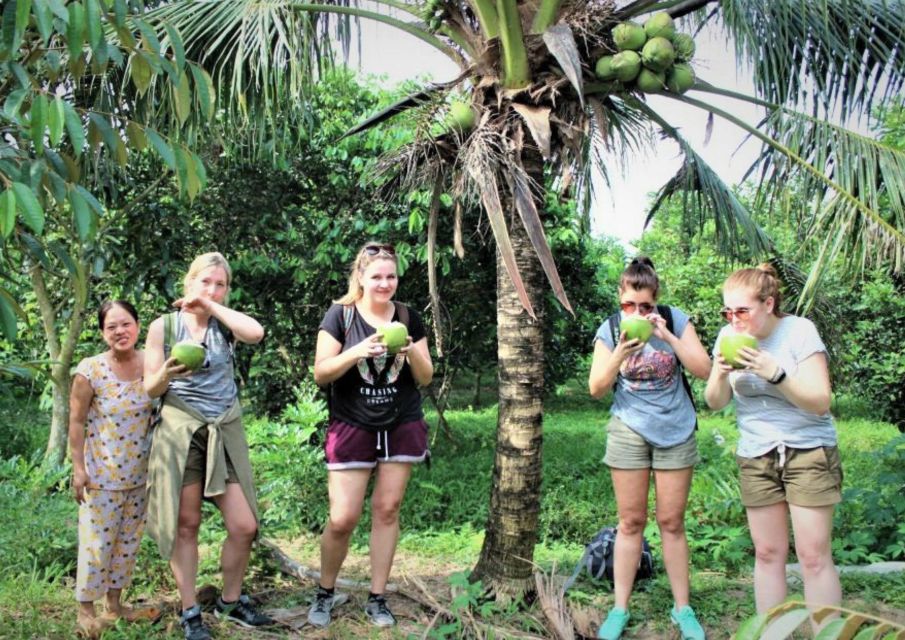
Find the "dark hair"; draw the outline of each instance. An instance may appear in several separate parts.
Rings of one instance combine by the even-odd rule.
[[[632,260],[623,272],[620,279],[619,288],[621,292],[629,289],[640,290],[647,289],[651,290],[654,298],[657,298],[659,290],[659,280],[652,261],[648,256],[638,256]]]
[[[128,312],[137,323],[139,322],[138,312],[134,306],[128,301],[116,299],[118,300],[105,300],[100,306],[97,313],[99,329],[103,332],[105,319],[108,312],[115,306],[119,306]]]
[[[738,288],[746,288],[754,292],[758,299],[762,302],[771,296],[774,300],[773,314],[778,317],[785,316],[780,307],[782,301],[781,284],[777,271],[771,263],[763,263],[757,267],[737,270],[728,277],[723,285],[723,290]]]

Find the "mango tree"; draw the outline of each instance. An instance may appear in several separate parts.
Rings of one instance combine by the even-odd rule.
[[[658,135],[676,140],[685,161],[662,190],[654,209],[673,195],[683,196],[689,220],[714,220],[716,242],[723,251],[747,258],[772,255],[773,245],[729,188],[682,135],[682,123],[647,99],[651,92],[736,124],[764,144],[753,170],[766,199],[792,177],[798,177],[811,208],[787,213],[808,221],[810,232],[823,240],[822,263],[844,254],[853,264],[885,263],[901,269],[905,254],[905,156],[900,151],[831,123],[826,116],[861,114],[900,91],[905,80],[905,56],[899,38],[905,30],[904,2],[712,0],[635,0],[631,2],[547,0],[375,0],[366,7],[345,1],[319,3],[186,0],[162,5],[146,17],[177,25],[192,52],[210,69],[227,112],[243,121],[256,142],[243,148],[262,156],[277,156],[305,127],[298,105],[330,53],[322,37],[330,23],[323,15],[339,16],[337,26],[348,43],[352,16],[399,28],[448,56],[462,69],[458,78],[427,86],[381,112],[350,133],[372,127],[402,111],[417,110],[423,121],[413,140],[399,148],[383,165],[398,191],[428,187],[434,195],[429,224],[429,254],[433,263],[440,196],[447,192],[464,205],[479,203],[496,242],[499,405],[497,448],[484,546],[473,574],[502,596],[532,589],[532,563],[540,501],[544,360],[542,334],[545,278],[563,308],[571,308],[545,235],[544,179],[553,180],[565,197],[576,197],[589,207],[590,172],[596,167],[607,177],[623,157],[646,149]],[[741,61],[752,65],[754,96],[724,90],[695,64],[692,32],[704,24],[723,30]],[[763,119],[753,125],[708,100],[716,94],[761,107]],[[878,212],[880,198],[890,201],[891,219]]]
[[[201,67],[187,59],[178,30],[164,24],[162,38],[142,18],[144,2],[120,0],[9,0],[3,3],[0,37],[0,247],[0,329],[8,341],[16,340],[19,320],[29,321],[13,293],[16,284],[33,289],[50,358],[49,377],[53,386],[52,427],[46,453],[48,462],[63,461],[68,417],[69,372],[88,297],[89,280],[103,271],[103,253],[98,251],[105,226],[106,204],[116,201],[118,186],[127,180],[130,156],[151,149],[164,167],[175,176],[184,195],[194,197],[206,181],[202,162],[192,149],[196,129],[214,115],[215,94],[211,78]]]

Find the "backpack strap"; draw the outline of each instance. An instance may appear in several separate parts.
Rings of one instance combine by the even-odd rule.
[[[343,305],[343,344],[345,344],[345,340],[350,333],[355,309],[354,304],[350,304],[346,305]]]
[[[698,429],[697,414],[697,409],[691,386],[681,362],[678,358],[676,358],[683,386],[695,412],[695,429]],[[672,333],[674,333],[673,314],[670,306],[666,305],[657,305],[658,314],[666,320],[666,327]]]
[[[408,306],[403,303],[394,300],[393,302],[400,322],[405,325],[408,330],[409,328],[409,310]]]
[[[172,347],[176,341],[176,336],[178,316],[178,312],[172,312],[164,315],[164,339],[163,346],[165,359],[168,358]]]

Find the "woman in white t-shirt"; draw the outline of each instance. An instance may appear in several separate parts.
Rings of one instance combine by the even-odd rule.
[[[737,452],[742,496],[755,549],[754,589],[757,611],[761,613],[782,602],[786,596],[785,565],[789,547],[788,520],[791,515],[796,554],[802,568],[805,601],[811,605],[838,605],[841,600],[841,587],[830,549],[834,508],[841,500],[842,473],[833,419],[829,413],[831,392],[826,349],[812,321],[780,312],[780,285],[774,267],[766,263],[757,268],[741,269],[730,275],[723,285],[724,308],[721,313],[729,323],[721,330],[713,351],[715,359],[704,397],[713,410],[724,408],[734,396],[740,436]],[[758,340],[758,347],[740,349],[735,368],[722,357],[718,344],[725,336],[746,332]]]

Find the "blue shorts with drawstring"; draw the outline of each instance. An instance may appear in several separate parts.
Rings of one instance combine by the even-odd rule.
[[[404,423],[389,429],[375,432],[365,430],[338,420],[332,420],[328,427],[324,446],[327,468],[332,471],[350,469],[373,468],[383,462],[410,463],[422,463],[429,457],[427,436],[428,426],[424,419],[412,422]]]

